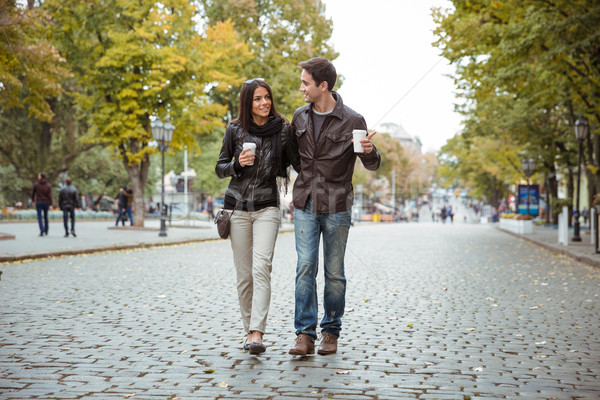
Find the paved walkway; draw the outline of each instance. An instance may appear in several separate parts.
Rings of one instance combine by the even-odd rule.
[[[438,223],[358,224],[351,229],[345,261],[348,285],[338,354],[295,357],[287,353],[295,337],[293,320],[296,253],[293,233],[278,236],[273,264],[271,305],[265,338],[268,352],[256,358],[241,349],[245,334],[240,319],[230,241],[212,240],[178,246],[169,246],[2,264],[0,287],[0,400],[60,399],[113,400],[260,400],[336,399],[341,400],[515,400],[576,400],[600,398],[600,270],[543,248],[489,226],[464,222],[443,225]],[[70,242],[53,228],[48,239],[31,235],[14,240]],[[100,222],[98,234],[116,234]],[[323,272],[318,273],[319,300],[323,292]]]
[[[569,244],[566,246],[558,243],[558,231],[556,228],[544,226],[534,226],[533,233],[529,234],[517,235],[523,239],[529,241],[545,248],[553,252],[566,255],[582,262],[598,267],[600,267],[600,253],[596,253],[595,245],[592,241],[592,237],[589,230],[582,230],[580,235],[583,241],[579,242],[572,242],[573,234],[571,229],[569,233]]]
[[[49,236],[38,237],[37,222],[0,223],[0,235],[14,236],[14,239],[0,240],[0,262],[7,262],[56,256],[82,254],[103,251],[117,250],[179,244],[219,239],[215,226],[212,221],[200,220],[177,221],[167,227],[167,237],[159,237],[160,220],[145,220],[145,229],[138,229],[128,226],[115,227],[113,221],[77,221],[76,226],[77,237],[64,237],[62,222],[50,221]],[[535,226],[532,234],[517,235],[507,231],[502,231],[514,235],[543,247],[552,252],[566,255],[584,263],[600,267],[600,253],[595,253],[595,246],[591,241],[590,230],[583,229],[581,233],[582,241],[578,243],[571,241],[572,231],[569,236],[569,246],[558,244],[558,230],[552,227],[542,226]],[[286,232],[293,231],[293,224],[283,223],[280,231]],[[465,223],[460,212],[454,224]],[[475,218],[468,217],[468,223],[477,223]],[[488,224],[494,228],[498,224]]]

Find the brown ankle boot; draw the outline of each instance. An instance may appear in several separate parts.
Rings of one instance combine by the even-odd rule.
[[[314,354],[315,350],[314,344],[308,335],[304,334],[299,334],[296,339],[293,347],[289,350],[289,354],[295,355],[299,355],[304,356],[308,354]]]
[[[318,350],[318,354],[323,355],[333,354],[337,352],[337,337],[331,334],[327,333],[322,333],[322,339]]]

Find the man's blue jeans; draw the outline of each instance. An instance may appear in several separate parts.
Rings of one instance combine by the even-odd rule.
[[[295,324],[296,334],[307,334],[314,342],[317,338],[316,332],[318,313],[317,284],[318,261],[320,237],[323,236],[324,270],[324,315],[320,325],[322,333],[328,333],[338,337],[341,330],[341,319],[344,313],[345,303],[346,281],[344,270],[344,258],[348,234],[351,221],[351,210],[334,214],[312,213],[312,202],[309,198],[305,211],[296,210],[294,219],[296,246],[298,260],[296,274],[295,303]]]
[[[49,202],[36,202],[36,206],[37,216],[39,226],[41,234],[48,234],[48,220]]]
[[[128,215],[130,223],[130,225],[133,225],[133,219],[132,206],[127,206],[126,209],[126,211]]]

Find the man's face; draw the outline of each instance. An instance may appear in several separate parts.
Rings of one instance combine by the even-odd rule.
[[[301,74],[301,82],[300,91],[304,94],[306,103],[314,103],[318,101],[323,94],[322,88],[317,86],[311,74],[304,69]]]

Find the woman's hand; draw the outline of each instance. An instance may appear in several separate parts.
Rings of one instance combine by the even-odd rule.
[[[249,154],[250,150],[251,149],[244,149],[240,154],[238,160],[241,166],[244,167],[249,164],[253,164],[255,156],[254,154]]]

